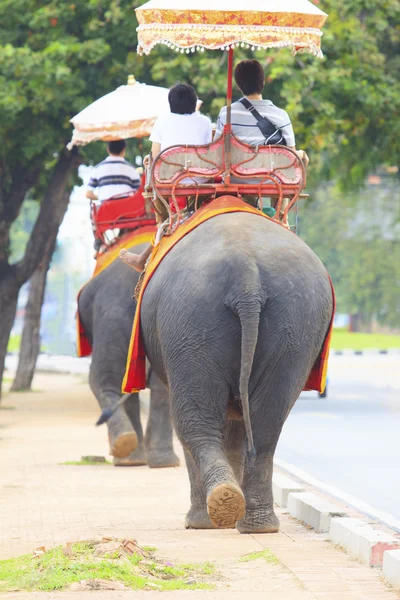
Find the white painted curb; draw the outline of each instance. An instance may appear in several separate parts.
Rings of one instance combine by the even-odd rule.
[[[304,491],[304,487],[300,484],[280,473],[273,474],[272,488],[273,486],[273,494],[274,502],[280,507],[286,508],[289,494],[293,492],[300,492]]]
[[[290,493],[288,497],[288,502],[287,507],[290,514],[311,527],[320,532],[328,532],[330,528],[331,518],[339,516],[345,516],[346,513],[338,509],[338,507],[326,500],[312,493],[301,492],[299,493]]]
[[[40,354],[38,358],[36,368],[37,372],[42,372],[61,373],[77,375],[85,375],[89,373],[91,357],[80,358],[69,356]],[[12,372],[16,371],[18,363],[18,355],[6,355],[6,369]]]
[[[383,573],[386,580],[391,584],[396,587],[400,588],[400,549],[396,550],[391,550],[384,552],[383,561]]]
[[[382,567],[384,554],[387,550],[400,549],[400,540],[394,536],[373,528],[364,521],[360,519],[346,518],[333,518],[330,525],[329,538],[332,542],[341,546],[352,555],[366,563],[370,566],[377,567]]]

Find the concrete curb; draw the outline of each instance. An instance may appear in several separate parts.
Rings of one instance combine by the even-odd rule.
[[[293,516],[319,532],[328,532],[330,528],[331,518],[339,516],[346,516],[345,512],[341,511],[338,507],[327,500],[312,493],[304,492],[289,493],[287,505],[288,512]]]
[[[400,348],[380,349],[376,349],[370,348],[372,349],[359,350],[349,349],[337,350],[333,348],[331,350],[331,355],[340,356],[360,356],[364,355],[368,356],[381,355],[395,355],[400,354]]]
[[[273,489],[273,495],[274,501],[279,507],[286,508],[289,494],[295,492],[303,492],[304,488],[301,484],[280,473],[274,473],[272,485]]]
[[[328,500],[312,493],[301,491],[302,484],[276,472],[273,477],[273,490],[274,500],[277,505],[287,509],[291,515],[317,531],[328,533],[328,539],[341,547],[351,555],[372,567],[383,568],[383,574],[386,581],[392,585],[400,587],[400,538],[375,528],[362,519],[349,517],[335,505]]]
[[[383,559],[383,573],[386,580],[392,585],[396,587],[400,588],[400,549],[396,550],[389,550],[384,552]]]
[[[400,540],[394,536],[373,528],[367,523],[361,519],[349,518],[334,518],[331,522],[329,534],[329,539],[342,547],[354,556],[372,567],[382,567],[385,552],[391,550],[400,549]]]

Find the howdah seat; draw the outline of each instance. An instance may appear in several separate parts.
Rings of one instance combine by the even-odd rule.
[[[139,189],[133,194],[127,197],[111,199],[103,202],[99,207],[92,203],[91,207],[95,238],[102,240],[105,245],[109,244],[106,234],[107,231],[118,229],[121,230],[134,230],[145,225],[155,225],[155,219],[151,209],[147,206],[143,196],[144,186],[144,178],[142,178],[141,185]]]
[[[251,146],[240,141],[230,133],[205,146],[173,146],[162,151],[153,161],[146,183],[145,194],[160,201],[167,207],[166,198],[170,198],[170,203],[177,208],[182,205],[178,197],[195,197],[196,203],[200,197],[214,198],[221,195],[268,197],[276,204],[277,214],[275,220],[285,222],[289,211],[297,201],[306,184],[306,172],[302,161],[294,151],[284,146]],[[282,212],[281,209],[283,198],[290,200]]]

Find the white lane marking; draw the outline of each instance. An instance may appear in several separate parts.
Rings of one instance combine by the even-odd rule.
[[[320,490],[327,493],[351,506],[360,512],[389,526],[400,533],[400,520],[386,512],[376,508],[353,496],[319,480],[301,469],[283,460],[274,458],[274,463],[278,467]]]

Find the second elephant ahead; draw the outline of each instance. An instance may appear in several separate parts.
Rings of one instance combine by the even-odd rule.
[[[132,294],[139,276],[126,265],[117,259],[101,273],[87,283],[80,294],[78,308],[82,324],[92,347],[92,357],[89,380],[90,386],[102,410],[113,409],[121,398],[121,384],[124,374],[131,330],[136,307],[136,303],[132,299]],[[151,467],[170,467],[179,465],[179,459],[173,450],[171,417],[167,389],[153,371],[149,376],[150,398],[150,409],[146,433],[144,437],[141,423],[139,398],[138,394],[132,394],[127,397],[122,407],[115,412],[108,422],[108,428],[110,451],[116,466],[131,466],[147,464]],[[133,248],[139,252],[143,249],[142,245]]]

